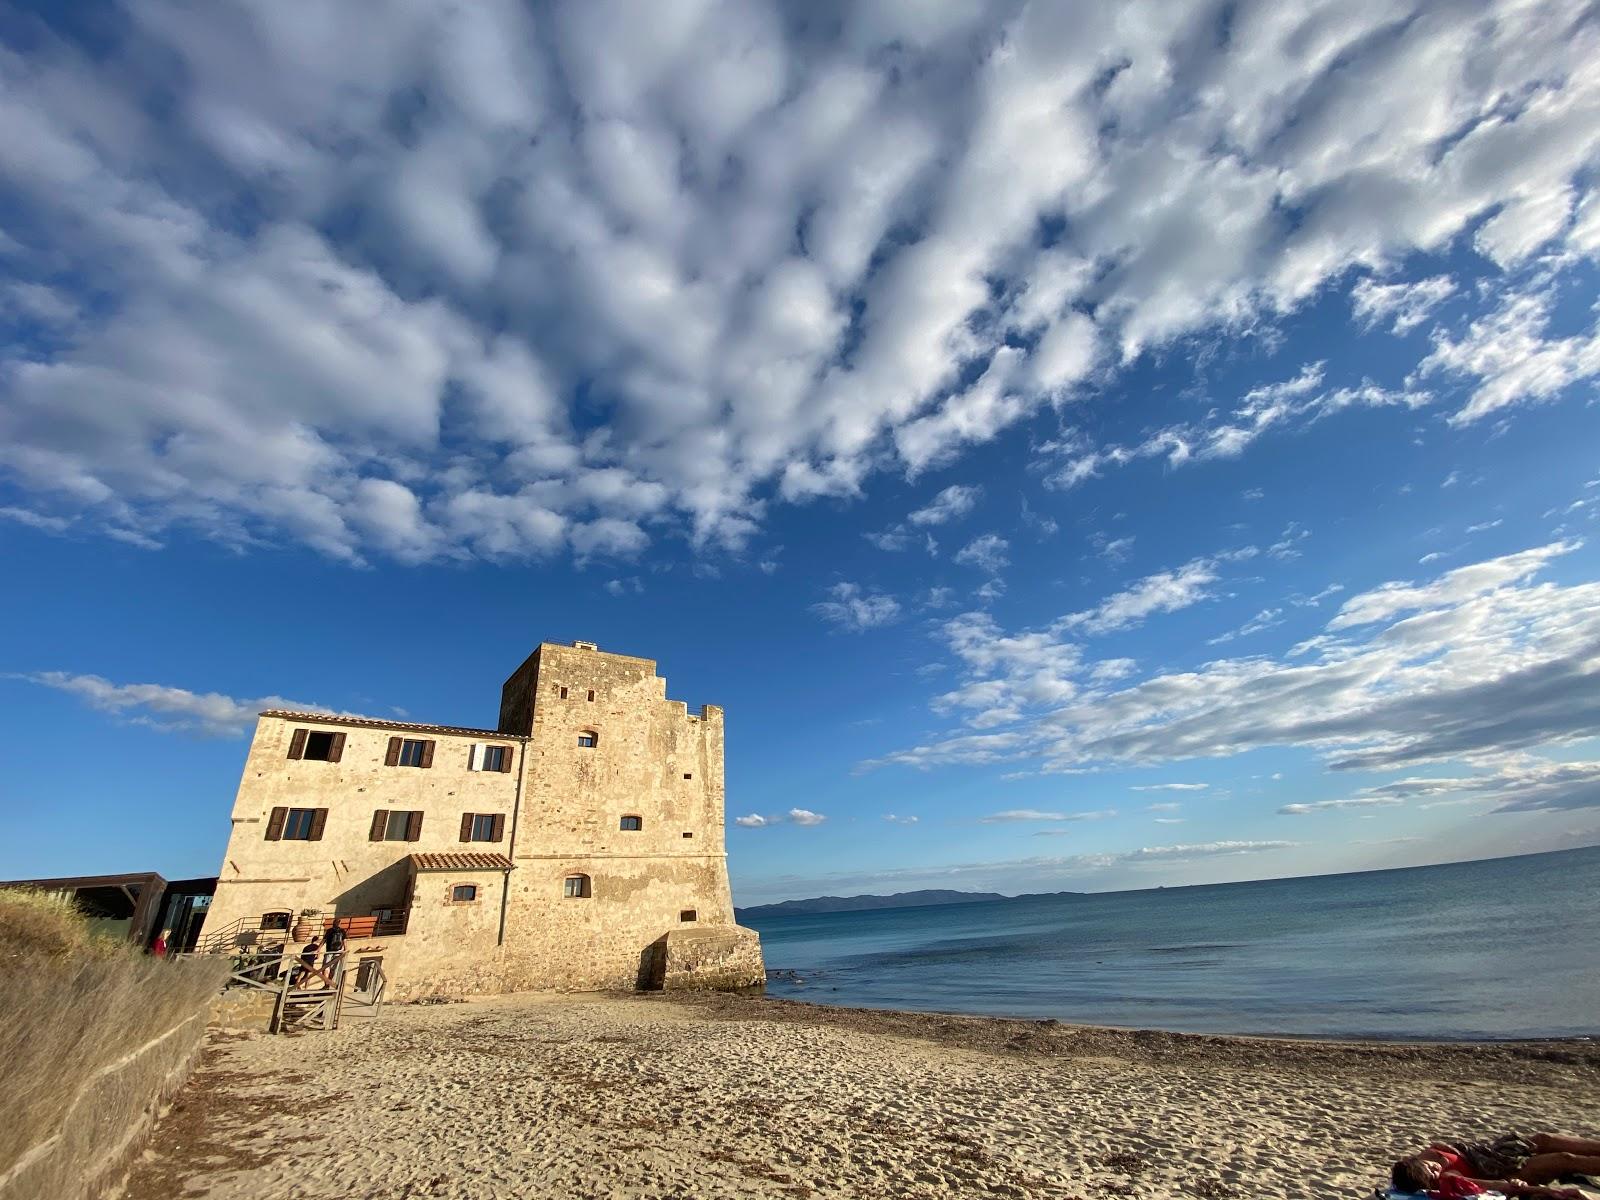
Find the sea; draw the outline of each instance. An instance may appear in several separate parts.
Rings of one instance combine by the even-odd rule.
[[[761,933],[772,995],[830,1005],[1036,1018],[1097,1025],[1204,1033],[1403,1039],[1479,1040],[1600,1036],[1600,847],[1429,867],[1274,880],[839,913],[740,917]]]

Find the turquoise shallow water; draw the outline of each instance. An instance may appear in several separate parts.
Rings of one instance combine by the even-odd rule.
[[[769,994],[826,1004],[1061,1019],[1072,1022],[1193,1032],[1455,1039],[1600,1036],[1600,847],[1582,850],[1406,870],[982,904],[745,919],[762,934],[768,968],[798,973],[804,982],[774,978]]]

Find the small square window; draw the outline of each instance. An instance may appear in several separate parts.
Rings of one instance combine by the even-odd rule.
[[[620,829],[624,831],[641,831],[643,827],[642,817],[635,815],[626,815],[621,817]]]
[[[491,814],[475,814],[472,819],[470,841],[494,841],[494,834],[495,816]]]
[[[283,840],[311,840],[312,827],[316,810],[293,808],[288,810],[281,836]]]
[[[451,899],[453,903],[465,903],[477,901],[478,891],[477,885],[455,885],[452,889]]]
[[[398,764],[402,766],[420,767],[423,761],[427,743],[422,740],[404,739],[401,744],[398,760]]]
[[[693,778],[692,773],[683,773],[683,780],[690,780]]]
[[[680,922],[689,923],[697,921],[697,910],[682,910],[680,913]]]
[[[590,896],[590,881],[587,875],[574,875],[565,878],[563,892],[565,898],[584,898]]]
[[[597,744],[597,734],[585,732],[577,735],[577,746],[584,748],[594,748]]]
[[[302,755],[302,759],[317,761],[330,761],[334,739],[334,734],[326,731],[308,731]]]
[[[507,747],[487,745],[480,747],[479,755],[479,769],[488,772],[500,772],[504,769]]]

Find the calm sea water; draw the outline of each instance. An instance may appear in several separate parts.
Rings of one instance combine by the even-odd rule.
[[[1192,1032],[1463,1039],[1600,1036],[1600,847],[1584,850],[1394,871],[996,903],[747,919],[761,934],[768,968],[798,972],[803,983],[774,979],[768,994],[827,1004],[1015,1016]]]

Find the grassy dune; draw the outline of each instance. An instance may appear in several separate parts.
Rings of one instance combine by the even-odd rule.
[[[36,892],[0,890],[0,1095],[5,1095],[7,1119],[0,1123],[0,1176],[10,1169],[29,1148],[45,1141],[55,1132],[81,1090],[99,1072],[203,1009],[226,975],[225,963],[205,960],[165,961],[139,952],[123,942],[92,934],[84,917],[65,899]]]

